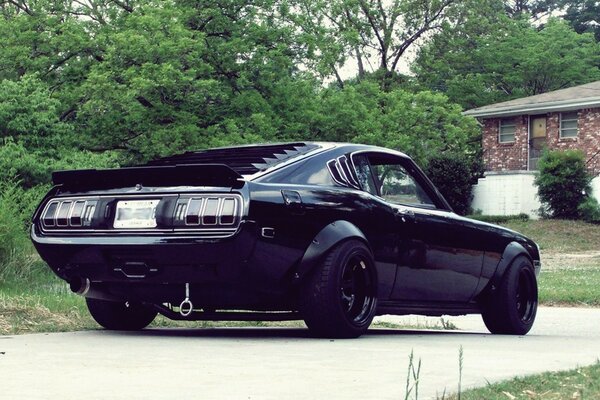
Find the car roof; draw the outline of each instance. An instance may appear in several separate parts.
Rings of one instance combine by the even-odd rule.
[[[393,150],[367,145],[344,143],[322,142],[289,142],[287,143],[272,143],[224,147],[195,151],[191,151],[150,161],[145,165],[153,166],[191,165],[204,164],[224,164],[236,172],[248,178],[256,177],[268,171],[272,171],[301,159],[330,150],[339,149],[344,149],[348,152],[367,151],[381,151],[407,157],[405,154]]]

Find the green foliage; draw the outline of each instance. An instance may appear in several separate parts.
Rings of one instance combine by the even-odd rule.
[[[21,272],[28,270],[27,266],[31,264],[28,260],[30,253],[30,244],[26,228],[26,218],[28,219],[30,215],[25,216],[29,205],[24,201],[31,200],[33,193],[32,191],[28,192],[28,198],[24,197],[24,190],[13,182],[0,182],[0,282],[5,279],[8,275],[15,276],[21,276]]]
[[[577,150],[568,150],[564,151],[546,151],[542,156],[538,164],[539,172],[534,182],[538,187],[538,196],[541,202],[544,213],[553,218],[576,219],[581,218],[580,206],[586,199],[590,190],[590,177],[586,171],[585,160],[583,153]]]
[[[527,19],[513,20],[492,9],[487,9],[479,19],[474,15],[462,24],[447,30],[435,37],[430,44],[422,48],[413,67],[418,81],[423,87],[444,92],[450,99],[466,108],[470,108],[559,89],[600,79],[600,46],[591,34],[578,34],[562,20],[550,19],[542,29],[535,28]]]
[[[530,219],[529,215],[524,213],[519,214],[511,215],[480,215],[482,214],[469,215],[469,218],[475,219],[480,221],[485,222],[496,224],[504,224],[509,222],[520,221],[522,222],[527,221]]]
[[[43,147],[38,149],[29,150],[21,143],[17,143],[8,137],[0,147],[0,182],[17,181],[23,188],[31,188],[39,185],[50,184],[52,171],[79,168],[105,168],[118,167],[118,157],[114,152],[94,153],[85,150],[71,149],[62,147],[47,148]]]
[[[558,0],[561,6],[566,7],[564,17],[564,19],[569,22],[576,32],[581,33],[588,32],[593,33],[597,41],[600,41],[600,25],[598,19],[598,15],[600,15],[600,3],[595,0]]]
[[[0,51],[0,79],[7,80],[0,94],[7,99],[4,105],[0,99],[0,135],[14,137],[29,150],[42,146],[53,147],[57,142],[93,151],[118,150],[122,152],[122,162],[138,162],[166,154],[218,144],[296,139],[309,133],[310,116],[316,105],[318,83],[310,74],[301,72],[297,66],[305,61],[311,52],[281,13],[280,1],[261,0],[250,3],[215,0],[205,2],[141,0],[122,2],[80,2],[39,0],[22,9],[19,2],[4,5],[0,21],[0,32],[4,41]],[[49,138],[42,143],[32,143],[25,138]]]
[[[60,101],[51,97],[48,85],[39,78],[38,74],[24,75],[15,81],[7,80],[0,81],[0,138],[17,138],[29,146],[36,147],[52,146],[54,137],[71,133],[72,127],[59,120]]]
[[[438,31],[444,24],[456,19],[463,9],[460,2],[455,0],[433,1],[411,0],[381,1],[375,2],[348,0],[285,0],[290,22],[302,33],[308,47],[314,49],[313,60],[318,66],[317,70],[325,76],[335,75],[338,85],[345,86],[339,74],[339,69],[350,64],[355,68],[359,79],[364,78],[370,68],[375,74],[383,89],[388,89],[393,77],[403,66],[411,49],[420,41]]]
[[[347,85],[343,89],[329,88],[321,93],[322,113],[315,128],[319,130],[318,137],[334,141],[351,141],[389,147],[406,153],[415,159],[420,165],[425,165],[432,154],[447,151],[474,153],[479,145],[479,129],[475,120],[462,115],[460,107],[449,102],[444,95],[427,92],[413,93],[399,89],[387,92],[381,89],[375,82],[365,81],[352,85]]]
[[[581,217],[584,221],[591,222],[600,222],[600,205],[596,199],[596,198],[589,195],[584,200],[578,207],[578,211]]]
[[[463,154],[457,153],[439,153],[431,158],[425,170],[428,176],[450,204],[456,213],[463,215],[470,213],[470,205],[473,195],[473,185],[479,176],[480,165],[472,159]]]

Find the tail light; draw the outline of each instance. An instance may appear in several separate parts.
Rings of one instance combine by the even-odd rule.
[[[49,202],[42,214],[42,225],[46,228],[88,227],[90,226],[96,210],[97,200],[54,200]]]
[[[225,237],[236,233],[241,221],[243,212],[243,199],[241,195],[230,193],[197,193],[192,194],[167,194],[160,196],[153,195],[154,207],[154,226],[142,225],[122,226],[117,220],[119,213],[119,205],[122,204],[121,211],[135,214],[135,208],[127,207],[127,203],[143,202],[148,196],[107,196],[56,198],[48,201],[41,214],[41,229],[47,233],[74,234],[88,233],[153,232],[188,231],[195,234],[214,237]],[[129,219],[139,218],[131,215]]]
[[[207,228],[226,228],[235,227],[239,224],[242,206],[242,200],[240,196],[231,194],[208,194],[204,195],[194,195],[180,198],[175,206],[174,223],[174,227]]]

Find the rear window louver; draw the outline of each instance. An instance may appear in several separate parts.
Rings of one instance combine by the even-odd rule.
[[[347,156],[342,156],[335,159],[329,161],[327,164],[329,171],[334,181],[338,184],[342,186],[358,189],[361,189],[359,184],[355,176],[351,165]]]
[[[224,164],[236,172],[242,175],[251,175],[265,170],[269,168],[319,148],[319,145],[311,143],[287,143],[285,144],[278,144],[254,146],[246,146],[212,149],[201,151],[192,151],[151,161],[146,165],[151,166],[158,166],[192,164]]]

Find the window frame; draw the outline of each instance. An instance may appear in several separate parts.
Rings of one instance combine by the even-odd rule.
[[[571,139],[579,137],[579,123],[578,125],[579,117],[579,113],[576,109],[576,111],[564,112],[559,112],[559,139]],[[571,122],[575,121],[576,125],[574,128],[563,128],[563,121]],[[563,114],[575,114],[575,118],[569,118],[567,119],[563,118]],[[573,131],[574,129],[575,135],[564,135],[562,131]]]
[[[400,155],[395,152],[376,151],[370,150],[361,150],[350,154],[350,159],[354,170],[355,156],[366,156],[370,167],[371,178],[375,184],[377,194],[373,194],[361,186],[362,191],[373,195],[388,204],[395,206],[418,208],[426,210],[435,210],[449,212],[453,212],[450,206],[430,180],[411,158],[404,155]],[[393,203],[385,199],[381,195],[378,179],[375,175],[369,157],[374,156],[389,157],[405,169],[407,173],[411,176],[415,183],[418,184],[433,203],[433,205],[408,203]]]
[[[500,118],[498,122],[498,143],[503,144],[510,144],[516,142],[517,130],[517,123],[515,118]],[[502,132],[503,124],[505,128],[506,127],[513,127],[514,131],[512,134],[512,140],[503,140],[501,137],[509,135]]]

